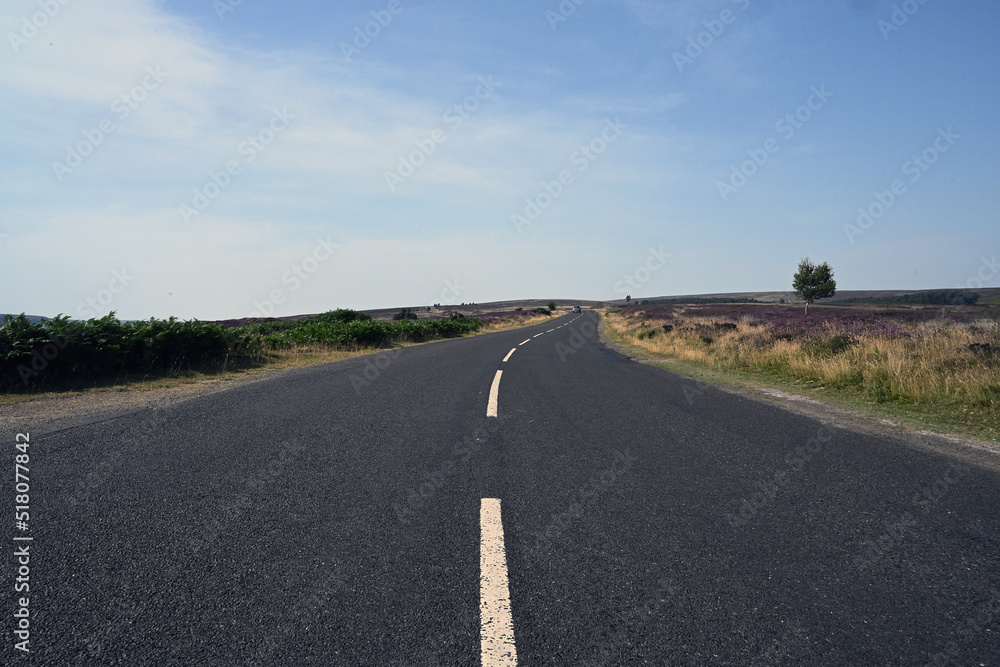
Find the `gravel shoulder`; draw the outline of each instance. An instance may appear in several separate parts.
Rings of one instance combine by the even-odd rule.
[[[106,420],[145,409],[173,406],[194,397],[228,390],[232,388],[266,380],[290,369],[262,369],[252,373],[202,380],[166,387],[141,390],[129,387],[52,394],[6,405],[0,405],[0,433],[9,438],[15,433],[27,432],[39,435],[77,426]]]

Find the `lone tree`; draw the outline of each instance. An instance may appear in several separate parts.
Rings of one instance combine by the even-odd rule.
[[[805,311],[807,315],[809,305],[816,300],[832,297],[836,290],[836,284],[831,267],[825,262],[817,266],[811,263],[809,259],[805,258],[800,262],[798,270],[793,279],[793,287],[797,294],[806,301]]]

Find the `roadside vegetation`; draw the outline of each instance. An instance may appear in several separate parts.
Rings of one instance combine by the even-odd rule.
[[[1000,314],[996,309],[980,307],[924,308],[885,308],[815,307],[807,314],[792,305],[711,305],[633,306],[607,312],[606,325],[613,337],[646,353],[650,358],[676,360],[693,365],[737,372],[754,378],[792,381],[820,393],[840,394],[866,404],[907,408],[902,411],[933,416],[934,422],[964,433],[1000,440]]]
[[[175,319],[122,322],[112,313],[103,318],[80,321],[63,316],[35,324],[24,316],[7,317],[0,327],[0,391],[18,393],[75,389],[160,377],[223,372],[263,366],[277,362],[284,365],[299,357],[306,361],[334,353],[354,352],[465,335],[483,328],[484,321],[455,314],[441,319],[402,319],[390,321],[374,320],[364,313],[342,309],[297,321],[270,321],[229,328],[213,323]]]

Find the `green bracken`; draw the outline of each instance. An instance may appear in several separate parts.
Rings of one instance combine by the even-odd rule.
[[[332,349],[355,350],[459,336],[477,330],[482,324],[479,320],[465,317],[431,320],[378,321],[354,310],[340,309],[299,321],[271,321],[235,328],[197,321],[180,321],[176,319],[122,322],[112,313],[102,318],[78,321],[61,316],[35,324],[25,316],[7,317],[0,327],[0,391],[32,391],[57,387],[79,387],[116,378],[137,375],[170,375],[199,370],[224,368],[237,361],[245,364],[264,360],[270,353],[304,348],[318,344]]]

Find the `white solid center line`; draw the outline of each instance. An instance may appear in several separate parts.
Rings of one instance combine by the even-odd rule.
[[[481,503],[481,551],[480,555],[481,573],[481,664],[485,667],[513,666],[517,664],[517,659],[510,600],[501,513],[501,500],[494,498],[482,498]]]
[[[530,342],[531,339],[530,338],[520,343],[519,345],[523,345],[529,342]]]
[[[509,358],[513,355],[517,348],[516,347],[511,349],[509,353],[504,357],[503,362],[507,362]]]
[[[502,371],[498,370],[494,378],[490,391],[488,402],[487,417],[497,417],[498,397],[498,392],[500,380],[502,375]]]

